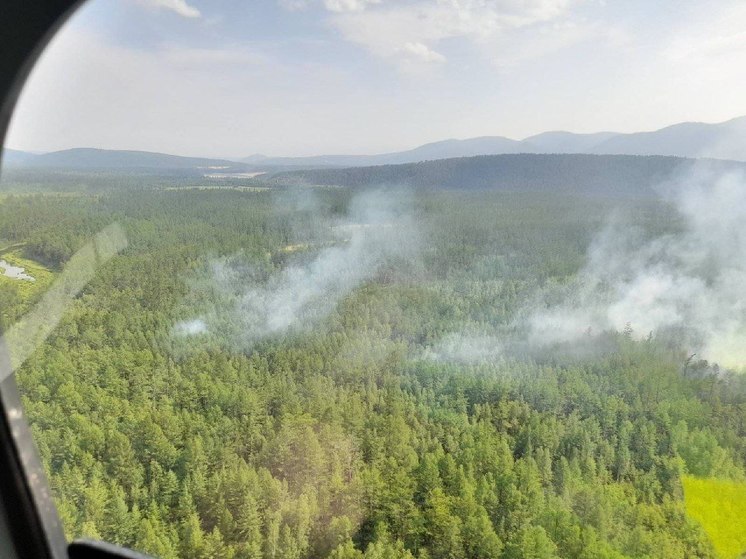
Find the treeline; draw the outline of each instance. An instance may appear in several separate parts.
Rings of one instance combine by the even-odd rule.
[[[4,198],[0,204],[0,238],[29,241],[28,250],[47,254],[58,238],[70,238],[68,255],[100,225],[117,220],[127,232],[129,248],[99,271],[50,339],[17,374],[28,414],[68,536],[101,538],[163,557],[417,559],[688,558],[715,557],[705,533],[685,516],[680,480],[682,473],[742,480],[746,474],[746,393],[741,379],[694,360],[683,349],[655,338],[635,343],[628,333],[606,333],[602,345],[610,349],[591,358],[556,354],[457,362],[428,357],[427,350],[453,331],[505,326],[541,282],[568,280],[582,265],[586,248],[609,204],[604,200],[522,194],[440,192],[415,197],[413,212],[422,220],[425,244],[417,278],[390,276],[369,281],[349,295],[314,330],[277,334],[241,351],[228,351],[218,332],[185,339],[174,335],[174,324],[203,305],[192,285],[211,258],[236,254],[276,272],[331,241],[327,224],[346,212],[352,196],[348,191],[324,190],[311,203],[270,192],[198,191]],[[665,205],[631,203],[635,221],[653,234],[676,228]],[[294,256],[282,251],[287,245],[308,245],[307,253]]]
[[[2,191],[8,193],[28,193],[32,192],[43,193],[55,192],[76,193],[86,192],[95,194],[100,192],[121,191],[135,192],[143,190],[153,190],[173,188],[245,186],[254,182],[244,177],[206,177],[205,174],[212,174],[209,170],[196,168],[175,169],[171,168],[128,168],[116,169],[110,168],[94,169],[17,167],[7,166],[2,169]]]

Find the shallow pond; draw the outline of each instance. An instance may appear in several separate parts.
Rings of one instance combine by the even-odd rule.
[[[25,272],[25,268],[21,267],[14,266],[2,259],[0,259],[0,274],[13,279],[29,281],[35,281],[35,278],[34,278]]]

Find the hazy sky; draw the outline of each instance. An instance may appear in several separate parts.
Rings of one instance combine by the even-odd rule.
[[[746,3],[742,0],[712,2],[679,0],[90,0],[61,31],[40,61],[24,91],[11,128],[9,147],[42,152],[80,146],[160,151],[188,155],[227,156],[386,152],[445,138],[502,135],[519,139],[545,130],[564,129],[581,132],[605,130],[628,131],[651,129],[686,120],[715,122],[746,114]]]

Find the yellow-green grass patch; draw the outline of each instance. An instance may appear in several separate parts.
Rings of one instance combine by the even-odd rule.
[[[683,476],[682,481],[684,491],[686,512],[689,517],[700,523],[710,539],[717,554],[720,559],[734,559],[740,557],[746,550],[746,483],[720,479]]]

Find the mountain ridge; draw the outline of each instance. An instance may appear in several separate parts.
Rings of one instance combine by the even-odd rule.
[[[483,155],[524,154],[566,154],[653,155],[746,161],[746,115],[718,123],[682,122],[651,131],[624,133],[611,132],[577,133],[558,130],[543,132],[517,141],[503,136],[484,136],[462,139],[453,138],[427,143],[408,150],[370,155],[337,154],[293,157],[274,157],[257,154],[241,159],[189,157],[138,150],[111,150],[96,148],[74,148],[41,154],[9,149],[3,150],[3,165],[18,167],[90,169],[162,169],[233,173],[286,169],[364,167],[379,165],[391,165]]]
[[[409,150],[373,155],[328,155],[297,157],[263,157],[260,164],[267,165],[301,166],[305,165],[324,166],[366,166],[384,164],[392,164],[480,155],[494,155],[514,153],[579,153],[621,155],[658,155],[697,158],[707,158],[746,161],[746,115],[717,123],[689,122],[676,123],[656,130],[627,133],[608,131],[589,133],[577,133],[559,130],[544,132],[516,140],[502,136],[485,136],[463,139],[448,139],[427,143]],[[248,162],[248,158],[240,161]]]
[[[684,122],[671,125],[654,131],[618,134],[593,147],[593,153],[609,153],[629,155],[646,155],[650,154],[692,157],[705,157],[746,161],[746,116],[714,124],[695,122]]]

